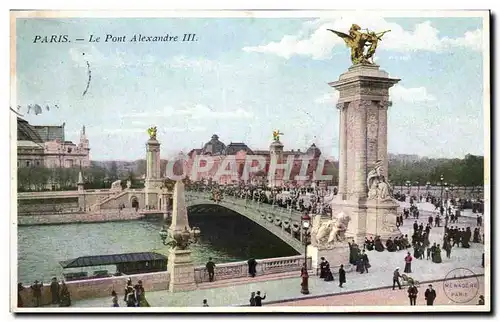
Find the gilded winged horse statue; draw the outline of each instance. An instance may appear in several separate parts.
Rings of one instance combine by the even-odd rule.
[[[378,45],[378,42],[382,40],[382,36],[386,33],[391,31],[389,30],[380,33],[376,33],[367,29],[366,33],[361,32],[361,28],[358,24],[353,24],[349,30],[349,34],[344,33],[330,29],[326,29],[332,32],[344,40],[346,44],[351,50],[351,60],[353,65],[360,64],[373,64],[373,55],[374,55]],[[365,53],[365,47],[369,47],[366,54]]]

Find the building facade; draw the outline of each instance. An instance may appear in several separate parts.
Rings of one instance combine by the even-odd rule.
[[[244,183],[274,186],[299,186],[308,185],[315,181],[318,167],[323,167],[319,170],[321,174],[328,174],[335,165],[333,161],[328,160],[324,160],[324,164],[320,161],[321,153],[320,149],[313,143],[306,151],[296,150],[286,150],[282,149],[283,145],[280,143],[278,163],[286,163],[289,157],[293,157],[293,165],[291,169],[289,178],[283,178],[284,170],[276,170],[276,174],[270,182],[268,173],[269,174],[271,163],[271,156],[276,154],[276,142],[272,142],[268,150],[253,150],[244,143],[240,142],[232,142],[226,146],[223,142],[219,141],[219,138],[215,133],[209,142],[206,143],[203,148],[191,150],[188,154],[188,159],[186,167],[186,172],[191,181],[211,181],[223,185]],[[246,167],[256,167],[258,164],[258,160],[246,161],[253,156],[258,156],[263,157],[266,161],[264,168],[260,171],[251,173]],[[302,165],[303,156],[308,156],[310,160],[306,170],[305,175],[308,179],[293,180],[299,175]],[[196,161],[199,167],[209,169],[205,172],[193,171]],[[229,171],[231,166],[236,167],[233,171]],[[244,177],[245,169],[249,175]],[[228,157],[231,157],[231,162],[227,161]],[[209,166],[206,162],[213,162]]]
[[[58,126],[47,126],[31,125],[25,119],[17,118],[17,167],[38,167],[55,168],[90,167],[90,153],[89,142],[85,132],[85,126],[82,127],[78,144],[65,140],[65,124]]]

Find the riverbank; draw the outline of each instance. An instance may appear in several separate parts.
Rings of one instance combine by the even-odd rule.
[[[120,211],[116,210],[103,210],[99,213],[71,213],[55,214],[33,215],[26,215],[18,216],[17,225],[20,226],[43,225],[68,224],[105,222],[138,220],[146,217],[142,212],[138,212],[133,209],[131,210],[124,210]]]

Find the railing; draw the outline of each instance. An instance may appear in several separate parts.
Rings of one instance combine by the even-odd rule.
[[[304,263],[304,256],[300,255],[295,256],[285,257],[278,258],[262,259],[257,260],[256,273],[257,276],[293,272],[299,272]],[[224,280],[247,277],[249,275],[247,262],[233,262],[235,263],[220,264],[216,265],[214,277],[215,280]],[[199,266],[195,268],[195,281],[197,284],[209,282],[208,273],[205,266]],[[312,267],[312,258],[308,256],[307,261],[308,268]]]

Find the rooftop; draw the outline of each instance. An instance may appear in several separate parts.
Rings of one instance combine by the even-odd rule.
[[[60,265],[64,268],[72,268],[83,267],[98,266],[113,265],[125,263],[139,262],[143,262],[159,260],[167,260],[167,257],[161,254],[156,253],[152,252],[142,252],[138,253],[130,253],[118,254],[106,255],[88,256],[84,256],[60,262]]]

